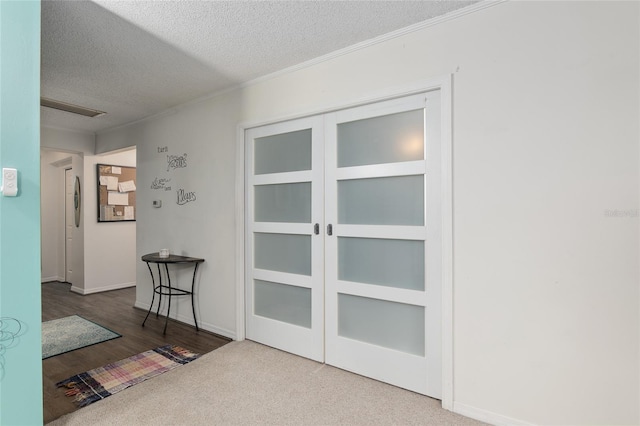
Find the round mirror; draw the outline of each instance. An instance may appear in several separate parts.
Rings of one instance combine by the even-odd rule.
[[[80,222],[81,204],[81,200],[80,181],[78,176],[76,176],[74,194],[74,200],[75,222],[75,227],[79,227]]]

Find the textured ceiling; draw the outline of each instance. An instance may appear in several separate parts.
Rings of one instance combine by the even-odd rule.
[[[135,121],[189,101],[330,53],[349,46],[467,6],[478,1],[142,1],[76,1],[44,0],[42,4],[42,37],[41,96],[108,112],[103,117],[89,118],[41,107],[41,122],[46,126],[95,132]]]

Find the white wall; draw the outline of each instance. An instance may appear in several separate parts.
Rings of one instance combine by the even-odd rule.
[[[572,424],[639,424],[640,417],[638,221],[639,167],[639,4],[634,2],[507,2],[250,85],[233,92],[171,111],[161,117],[98,135],[96,151],[138,145],[138,256],[162,247],[206,259],[199,284],[199,311],[206,328],[232,336],[235,332],[235,229],[234,204],[236,127],[240,122],[259,123],[342,105],[426,79],[454,72],[453,114],[454,274],[454,410],[495,423]],[[164,172],[158,147],[167,146],[171,154],[189,153],[188,169]],[[150,282],[146,268],[138,262],[138,306],[149,306]],[[178,207],[172,199],[178,186],[196,192],[198,201]],[[150,190],[154,177],[171,177],[172,191]],[[152,199],[163,199],[162,209],[151,208]],[[186,305],[181,304],[182,319],[190,321]]]
[[[72,272],[67,279],[72,285],[71,290],[78,293],[82,293],[84,288],[85,276],[85,255],[84,244],[85,234],[84,230],[86,221],[87,187],[88,182],[84,177],[84,155],[72,156],[72,167],[74,175],[79,178],[81,187],[81,216],[79,226],[73,228],[72,245],[72,257],[71,268]]]
[[[41,127],[41,147],[53,150],[68,152],[93,154],[95,150],[95,136],[93,133],[79,132],[57,129],[46,127]]]
[[[144,126],[144,139],[138,146],[138,184],[137,259],[147,253],[157,252],[160,248],[168,248],[175,254],[204,258],[205,262],[198,269],[196,308],[199,324],[202,328],[230,337],[235,337],[235,257],[233,251],[235,243],[235,176],[235,133],[241,106],[237,96],[231,96],[220,102],[211,102],[207,108],[195,108],[173,114]],[[139,261],[137,267],[137,299],[136,306],[147,309],[151,301],[151,279],[146,265]],[[177,314],[180,320],[193,324],[190,300],[186,298],[172,300],[172,315]],[[189,289],[191,283],[191,269],[187,268],[175,277],[173,283]],[[168,155],[182,156],[187,153],[185,168],[168,168]],[[195,193],[196,200],[178,206],[177,190]],[[166,185],[171,190],[151,189],[155,179],[171,179]],[[152,208],[152,200],[162,200],[162,208]],[[176,268],[172,268],[172,273],[177,273]],[[157,152],[166,148],[168,152]]]
[[[122,166],[136,166],[136,149],[105,155],[84,155],[83,167],[84,185],[82,189],[83,197],[83,246],[84,258],[82,287],[74,285],[72,291],[87,294],[134,286],[136,282],[136,222],[98,222],[97,189],[97,164],[108,164]]]

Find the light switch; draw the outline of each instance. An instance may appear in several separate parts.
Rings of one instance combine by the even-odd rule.
[[[3,196],[16,196],[18,191],[18,174],[17,169],[11,168],[2,168],[2,186],[0,187],[0,191]]]
[[[163,205],[162,204],[161,200],[153,200],[152,203],[153,207],[158,208],[159,208]]]

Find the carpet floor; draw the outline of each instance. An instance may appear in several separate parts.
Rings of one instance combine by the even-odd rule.
[[[483,423],[452,413],[441,408],[439,401],[370,379],[249,341],[230,343],[178,369],[173,370],[49,423],[50,426],[73,425],[156,425],[160,424],[183,425],[398,425],[479,425]]]

